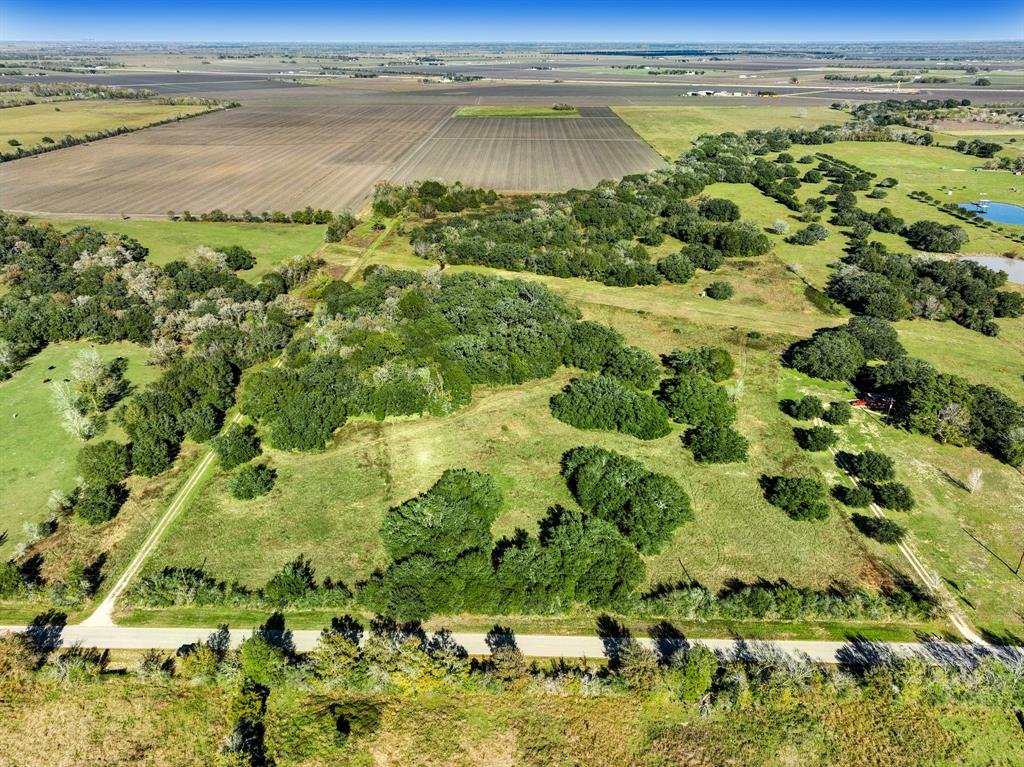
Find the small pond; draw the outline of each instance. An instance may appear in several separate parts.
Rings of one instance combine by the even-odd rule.
[[[959,204],[959,208],[976,213],[982,218],[996,223],[1024,225],[1024,207],[1006,203],[990,202],[982,206],[976,203],[965,203]]]
[[[972,261],[993,270],[1007,272],[1009,281],[1019,284],[1024,284],[1024,260],[1007,258],[998,256],[962,256],[961,258]]]

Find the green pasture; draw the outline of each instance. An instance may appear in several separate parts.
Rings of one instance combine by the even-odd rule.
[[[576,118],[580,116],[577,109],[569,109],[559,110],[551,106],[511,105],[481,106],[461,106],[454,112],[453,117],[458,118]]]
[[[0,111],[0,146],[4,152],[10,151],[9,140],[18,140],[26,149],[41,145],[43,137],[47,136],[56,141],[66,135],[81,136],[119,127],[140,128],[166,120],[208,111],[209,107],[198,105],[164,105],[142,100],[83,100],[36,104],[8,108]]]
[[[159,376],[159,369],[144,364],[149,350],[128,342],[97,345],[81,342],[50,344],[9,379],[0,383],[0,481],[4,489],[0,496],[0,532],[7,530],[8,540],[0,546],[0,555],[7,556],[25,537],[23,523],[40,520],[47,515],[46,502],[51,490],[71,491],[75,485],[75,458],[83,442],[64,431],[51,399],[53,384],[69,377],[73,360],[83,350],[94,347],[106,361],[121,356],[128,360],[127,379],[135,386],[142,386]],[[123,440],[123,432],[111,422],[94,440],[109,438]]]
[[[804,127],[812,129],[822,125],[843,123],[848,120],[848,114],[823,106],[802,105],[789,103],[753,106],[617,106],[612,109],[661,155],[670,160],[674,160],[691,146],[693,140],[703,133],[742,132],[752,129],[766,129],[776,127],[791,128]]]
[[[51,223],[62,229],[69,229],[75,226],[88,226],[107,233],[123,233],[138,240],[150,250],[149,260],[160,265],[185,257],[201,245],[215,248],[236,245],[248,248],[258,261],[253,269],[239,272],[241,276],[254,282],[289,257],[312,254],[322,244],[325,226],[318,225],[217,222],[189,222],[165,220],[51,219]]]

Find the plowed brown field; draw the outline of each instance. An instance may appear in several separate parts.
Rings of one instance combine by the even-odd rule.
[[[171,210],[201,212],[218,208],[230,212],[298,209],[307,205],[337,209],[357,206],[367,197],[377,179],[452,111],[446,106],[303,107],[295,108],[244,107],[0,165],[0,204],[1,208],[36,212],[91,215],[159,215]]]

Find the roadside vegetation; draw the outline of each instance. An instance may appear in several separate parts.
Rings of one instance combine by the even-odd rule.
[[[564,763],[661,765],[668,758],[769,765],[793,759],[825,765],[873,765],[881,755],[893,766],[948,763],[968,767],[1024,759],[1014,711],[1024,703],[1024,683],[1018,671],[992,658],[945,666],[917,658],[896,659],[871,642],[852,642],[844,649],[840,668],[816,666],[796,658],[747,647],[739,660],[723,657],[673,634],[668,624],[652,650],[608,618],[598,624],[608,658],[606,665],[586,661],[530,662],[522,655],[513,632],[496,625],[487,636],[490,656],[471,659],[446,631],[427,635],[420,626],[377,618],[368,627],[344,614],[334,619],[311,652],[297,653],[279,616],[272,617],[236,650],[228,648],[222,631],[171,656],[161,652],[107,654],[76,648],[57,649],[46,641],[60,632],[0,636],[3,697],[14,704],[7,726],[8,745],[28,767],[52,764],[55,757],[115,766],[144,762],[228,766],[274,764],[282,767],[321,764],[363,764],[381,759],[428,765],[478,765],[496,750],[517,763],[543,765]],[[70,714],[82,725],[53,738],[41,736],[34,721]]]

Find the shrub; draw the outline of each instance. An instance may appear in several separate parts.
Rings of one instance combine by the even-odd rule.
[[[679,524],[692,518],[689,498],[679,485],[669,477],[648,471],[641,463],[615,452],[596,447],[577,447],[565,453],[562,459],[562,473],[575,499],[584,510],[610,522],[644,554],[657,552]]]
[[[719,463],[746,462],[748,455],[748,442],[744,437],[730,426],[707,424],[689,430],[684,434],[683,442],[693,453],[695,460],[700,463]]]
[[[734,368],[734,362],[728,351],[720,347],[702,346],[695,349],[685,350],[675,350],[664,357],[663,361],[666,367],[677,375],[685,374],[703,374],[716,382],[723,381],[732,375]]]
[[[260,455],[262,451],[260,441],[255,429],[252,425],[231,424],[224,432],[213,439],[211,444],[219,459],[222,469],[230,470]]]
[[[740,216],[740,209],[736,204],[730,200],[722,198],[708,198],[701,201],[698,208],[701,215],[706,218],[711,220],[725,222],[730,222],[739,220]]]
[[[21,593],[28,585],[24,574],[21,569],[15,562],[8,560],[0,560],[0,598],[11,598]]]
[[[648,352],[637,347],[629,346],[615,349],[607,356],[605,364],[601,371],[602,375],[615,377],[628,383],[641,390],[651,390],[657,384],[661,371],[661,366],[656,358]]]
[[[658,262],[657,267],[660,274],[669,282],[679,284],[683,284],[687,282],[693,277],[696,268],[689,256],[681,252],[668,255]]]
[[[672,673],[679,679],[675,692],[678,698],[687,702],[694,702],[702,698],[709,690],[719,665],[717,656],[709,649],[701,645],[696,645],[673,652],[669,664]]]
[[[826,488],[820,481],[813,479],[776,476],[772,477],[762,477],[761,484],[768,502],[784,511],[795,520],[823,520],[829,515],[829,508],[826,498]]]
[[[623,432],[642,439],[656,439],[669,433],[668,415],[663,405],[651,395],[635,391],[616,379],[604,376],[574,379],[562,391],[551,398],[550,407],[553,416],[579,429],[597,429]]]
[[[847,506],[857,508],[867,508],[873,501],[874,497],[870,488],[864,485],[846,486],[838,485],[832,488],[832,496]]]
[[[868,450],[858,454],[842,452],[837,456],[837,464],[854,476],[867,483],[877,483],[892,479],[895,475],[895,463],[888,455],[880,452]]]
[[[659,388],[658,395],[671,418],[678,422],[694,425],[709,424],[726,425],[735,420],[736,412],[735,406],[725,389],[715,383],[704,374],[675,376],[664,380]]]
[[[945,225],[931,221],[921,220],[903,229],[901,233],[911,247],[915,249],[930,252],[958,252],[963,244],[969,241],[966,233],[962,228],[954,224]]]
[[[817,332],[811,339],[795,344],[789,351],[786,361],[788,365],[807,375],[826,380],[849,380],[864,365],[865,359],[863,348],[854,336],[845,331],[833,331]]]
[[[233,271],[246,270],[253,268],[256,264],[256,259],[249,250],[241,246],[235,245],[217,248],[216,250],[224,254],[228,268]]]
[[[834,425],[843,425],[848,423],[852,416],[853,409],[849,402],[843,401],[832,401],[823,415],[823,419],[827,422]]]
[[[811,420],[824,416],[824,407],[820,399],[812,395],[807,395],[798,400],[787,399],[780,402],[780,409],[785,413],[791,417],[798,420]]]
[[[716,281],[709,284],[705,290],[705,294],[709,297],[716,300],[727,300],[734,296],[734,289],[731,283],[724,281]]]
[[[793,244],[804,245],[812,245],[827,238],[828,236],[828,230],[820,224],[814,223],[804,228],[799,230],[786,238],[786,242]]]
[[[875,501],[880,507],[898,511],[909,511],[915,506],[915,500],[909,487],[903,484],[894,482],[871,485]]]
[[[624,339],[619,332],[607,325],[592,321],[582,321],[574,324],[570,329],[563,353],[564,364],[593,372],[600,370],[605,364],[610,354],[622,346]]]
[[[899,342],[897,332],[891,323],[883,319],[869,316],[857,316],[849,319],[843,330],[855,338],[860,345],[866,360],[891,360],[904,356],[906,352]]]
[[[650,692],[658,682],[661,674],[657,657],[653,651],[633,639],[629,639],[619,651],[617,659],[617,672],[627,689],[636,692]]]
[[[716,271],[724,262],[724,256],[722,252],[709,245],[702,243],[692,243],[685,246],[680,252],[688,258],[695,267],[708,271]]]
[[[354,228],[357,223],[356,218],[350,213],[346,211],[335,215],[333,219],[326,228],[324,238],[326,242],[340,242]]]
[[[74,510],[77,516],[90,524],[98,524],[108,521],[115,516],[127,497],[127,492],[122,484],[110,484],[109,485],[89,486],[83,488],[79,494],[75,503]]]
[[[239,663],[244,679],[268,687],[278,685],[282,682],[288,666],[288,658],[284,651],[273,643],[261,632],[258,632],[244,640],[239,650]]]
[[[824,451],[838,442],[838,435],[834,430],[829,427],[821,426],[806,428],[798,428],[794,429],[794,436],[801,449],[815,452]]]
[[[263,464],[251,464],[241,468],[232,479],[230,487],[232,496],[241,500],[249,500],[267,494],[273,488],[276,478],[276,471]]]
[[[87,486],[101,486],[120,483],[131,474],[131,458],[129,446],[110,440],[84,445],[77,454],[77,468]]]
[[[854,514],[851,519],[858,530],[867,536],[881,543],[892,544],[901,542],[905,536],[907,531],[904,527],[889,519],[859,514]]]

